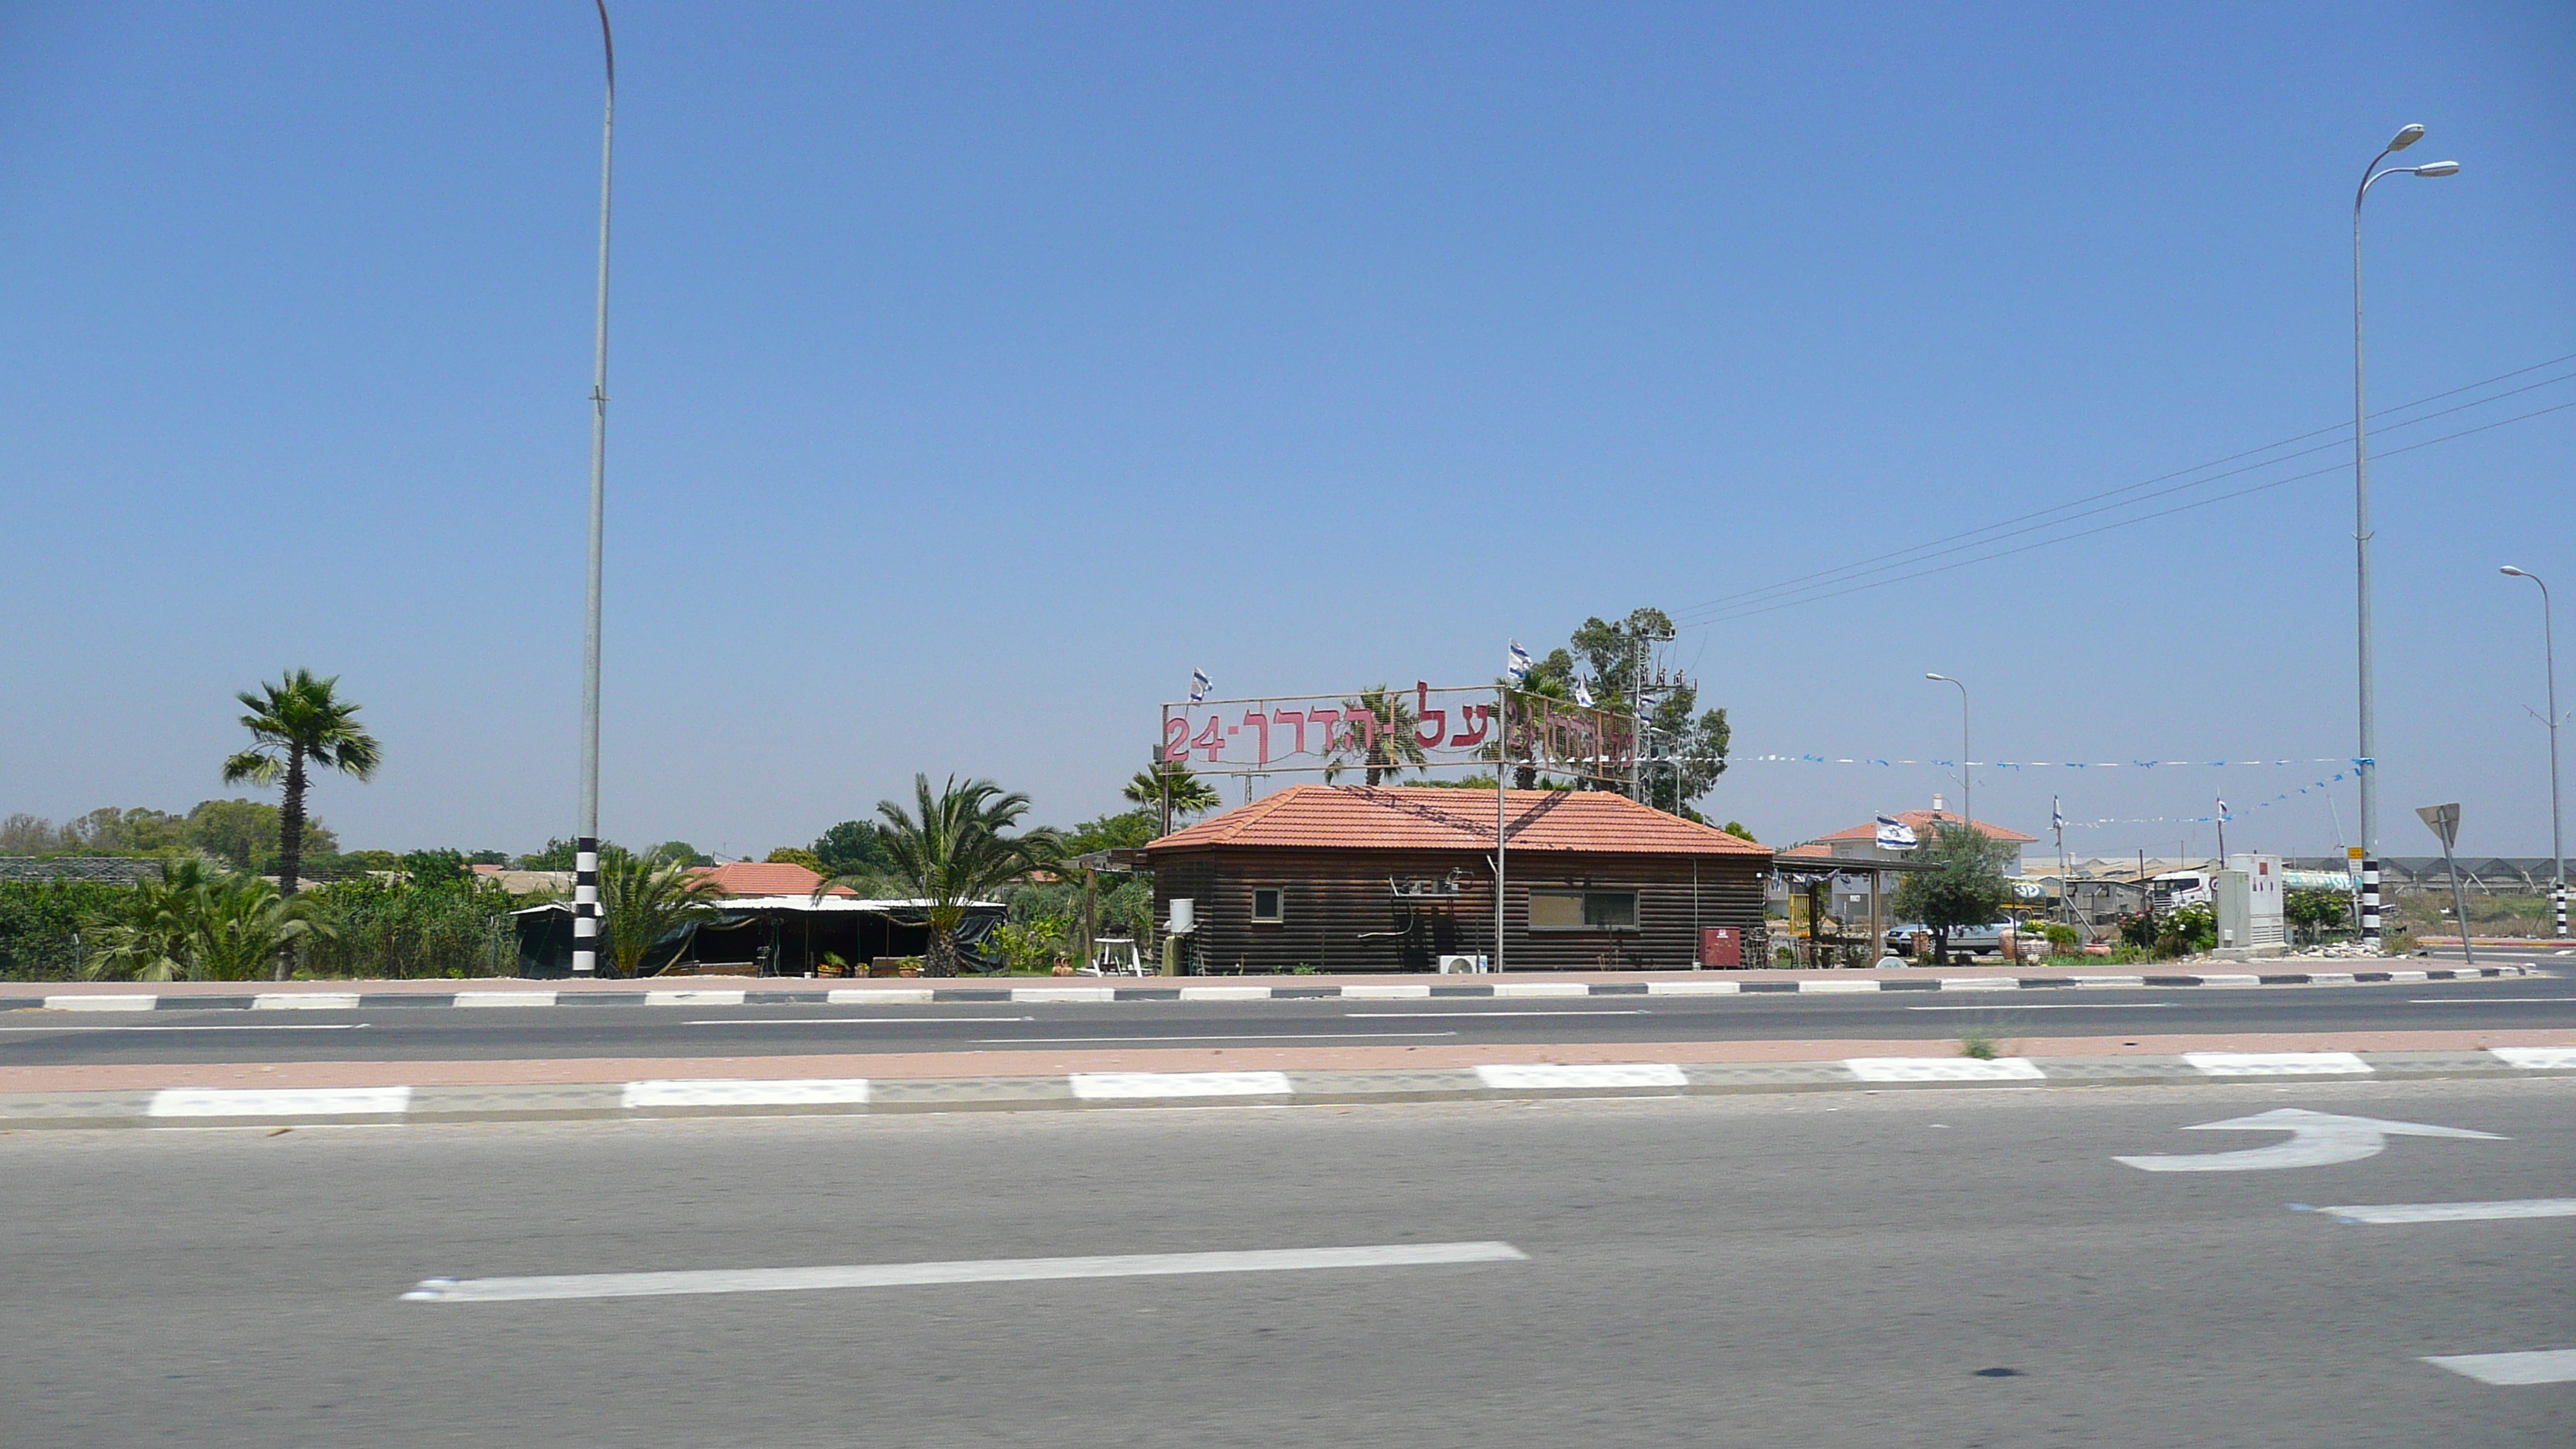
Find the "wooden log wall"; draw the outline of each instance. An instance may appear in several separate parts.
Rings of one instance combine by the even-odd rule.
[[[1156,921],[1167,921],[1174,898],[1191,898],[1198,924],[1189,948],[1189,968],[1202,975],[1429,970],[1440,954],[1494,955],[1493,881],[1486,853],[1210,847],[1153,853]],[[1732,926],[1740,932],[1746,966],[1767,961],[1762,899],[1768,856],[1619,856],[1530,851],[1507,856],[1505,964],[1509,970],[1689,969],[1695,961],[1699,928]],[[1538,889],[1634,890],[1639,896],[1637,930],[1529,930],[1529,892]],[[1454,872],[1458,894],[1415,901],[1394,898],[1389,879],[1437,885]],[[1283,921],[1271,925],[1251,920],[1255,888],[1283,890]]]

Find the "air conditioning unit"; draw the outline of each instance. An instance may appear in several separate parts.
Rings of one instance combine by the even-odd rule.
[[[1443,955],[1438,958],[1438,974],[1484,974],[1488,971],[1487,958],[1477,955]]]

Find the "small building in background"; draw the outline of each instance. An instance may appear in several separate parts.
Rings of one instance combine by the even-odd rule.
[[[1197,974],[1432,971],[1452,957],[1496,959],[1508,970],[1690,969],[1697,965],[1760,965],[1767,959],[1762,900],[1772,853],[1761,845],[1606,792],[1508,791],[1499,805],[1505,836],[1502,938],[1497,952],[1495,898],[1496,791],[1475,789],[1298,785],[1192,825],[1144,846],[1139,854],[1154,878],[1156,921],[1185,923],[1185,969]]]

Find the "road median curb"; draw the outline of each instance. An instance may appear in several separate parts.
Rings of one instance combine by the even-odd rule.
[[[723,988],[555,989],[509,987],[471,988],[451,992],[286,990],[214,993],[90,991],[0,995],[0,1011],[104,1012],[653,1007],[698,1009],[770,1006],[860,1006],[926,1004],[1042,1004],[1339,1000],[1484,999],[1792,994],[1827,995],[1884,992],[1994,992],[2105,989],[2341,987],[2515,978],[2541,974],[2530,966],[2505,965],[2461,968],[2134,974],[1987,975],[1716,977],[1687,976],[1631,981],[1366,982],[1335,984],[1233,984],[1202,979],[1133,984],[907,986],[800,989]]]
[[[225,1089],[217,1088],[0,1094],[0,1131],[44,1129],[271,1127],[408,1123],[1096,1109],[1166,1106],[1302,1105],[1899,1090],[2045,1089],[2252,1082],[2533,1078],[2576,1080],[2576,1047],[2500,1047],[2469,1051],[2385,1052],[2206,1052],[2118,1057],[1866,1057],[1794,1062],[1532,1064],[1392,1069],[1204,1072],[1102,1072],[1010,1077],[773,1079],[694,1078],[555,1085]]]

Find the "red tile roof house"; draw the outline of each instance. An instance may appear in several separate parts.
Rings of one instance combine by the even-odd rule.
[[[1818,837],[1781,853],[1784,857],[1900,860],[1914,858],[1913,849],[1893,849],[1876,845],[1878,827],[1875,820]],[[2036,838],[1986,821],[1969,821],[1957,812],[1944,811],[1937,802],[1933,809],[1898,812],[1891,817],[1912,830],[1919,842],[1929,843],[1936,826],[1969,824],[1988,839],[2018,847],[2036,842]]]
[[[1831,833],[1779,853],[1782,860],[1793,863],[1818,859],[1906,862],[1921,858],[1921,847],[1900,849],[1878,846],[1875,820]],[[1987,839],[2014,845],[2017,857],[2019,847],[2036,842],[2034,837],[1984,821],[1969,822],[1962,814],[1942,810],[1937,794],[1934,809],[1899,812],[1890,817],[1911,829],[1919,842],[1929,844],[1936,826],[1970,824]],[[1876,908],[1881,924],[1888,924],[1884,900],[1874,902],[1862,876],[1835,877],[1828,888],[1831,897],[1825,908],[1844,922],[1868,919]],[[1774,898],[1784,901],[1795,887],[1786,883],[1774,892]],[[1893,881],[1878,881],[1879,890],[1893,891]]]
[[[1443,955],[1495,956],[1495,792],[1464,789],[1299,785],[1164,836],[1140,852],[1155,879],[1157,922],[1170,922],[1175,900],[1191,902],[1186,969],[1206,974],[1434,970]],[[1501,963],[1507,970],[1688,969],[1700,961],[1704,930],[1723,930],[1722,946],[1747,964],[1764,961],[1763,892],[1772,858],[1766,847],[1605,792],[1511,791],[1502,805],[1508,822]]]

